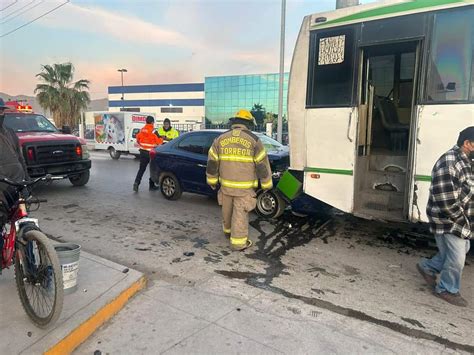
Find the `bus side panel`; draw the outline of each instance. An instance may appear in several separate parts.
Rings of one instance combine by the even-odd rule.
[[[418,122],[417,147],[415,161],[415,179],[414,177],[416,200],[416,205],[412,205],[411,217],[411,221],[416,222],[418,221],[427,222],[426,207],[428,202],[432,168],[440,156],[455,145],[460,131],[469,126],[474,126],[474,105],[470,104],[452,104],[448,105],[427,105],[418,107]]]
[[[357,124],[357,110],[350,108],[321,108],[307,110],[306,128],[306,158],[307,164],[305,175],[304,187],[305,193],[339,209],[349,213],[353,212],[354,198],[354,171],[355,149],[355,128]]]
[[[303,170],[306,164],[305,143],[305,126],[307,81],[308,69],[309,37],[309,31],[311,16],[307,16],[303,21],[294,51],[291,67],[289,80],[288,95],[288,119],[289,131],[290,153],[290,160],[291,168],[295,170]]]

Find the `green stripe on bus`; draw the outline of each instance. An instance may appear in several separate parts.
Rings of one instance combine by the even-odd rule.
[[[352,176],[353,174],[353,170],[334,169],[324,168],[318,168],[308,167],[304,169],[306,173],[307,172],[313,172],[331,174],[344,175],[348,175]]]
[[[415,179],[416,181],[420,181],[431,182],[432,180],[431,176],[427,175],[415,175]]]
[[[426,8],[468,2],[464,0],[416,0],[411,2],[403,3],[381,7],[364,11],[336,19],[318,24],[313,25],[313,28],[316,28],[329,25],[366,19],[373,17],[381,17],[394,14],[418,10]]]

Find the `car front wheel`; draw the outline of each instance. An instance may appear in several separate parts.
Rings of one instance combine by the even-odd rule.
[[[176,200],[180,198],[182,194],[182,190],[179,182],[175,175],[171,173],[162,173],[160,181],[160,190],[164,197],[169,200]]]
[[[262,190],[257,193],[257,201],[255,211],[258,216],[265,218],[277,218],[282,215],[286,207],[286,203],[275,190],[271,190],[265,191]]]
[[[90,176],[90,172],[91,171],[87,170],[78,175],[70,177],[69,179],[72,185],[75,186],[82,186],[86,185],[89,180]]]

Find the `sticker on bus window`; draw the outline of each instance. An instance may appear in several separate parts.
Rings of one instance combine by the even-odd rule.
[[[343,63],[344,59],[345,35],[336,36],[323,38],[320,39],[319,44],[318,65],[327,65]]]

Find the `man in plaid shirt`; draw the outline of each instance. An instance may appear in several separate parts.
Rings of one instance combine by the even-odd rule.
[[[432,259],[423,259],[417,264],[417,268],[427,283],[435,288],[435,295],[452,304],[466,308],[468,303],[459,293],[462,273],[465,262],[466,255],[470,247],[470,241],[474,231],[474,179],[472,161],[474,157],[474,126],[465,129],[460,134],[456,145],[442,156],[436,163],[432,171],[432,180],[427,212],[430,223],[430,230],[435,235],[438,252]],[[439,282],[435,277],[439,273]]]

